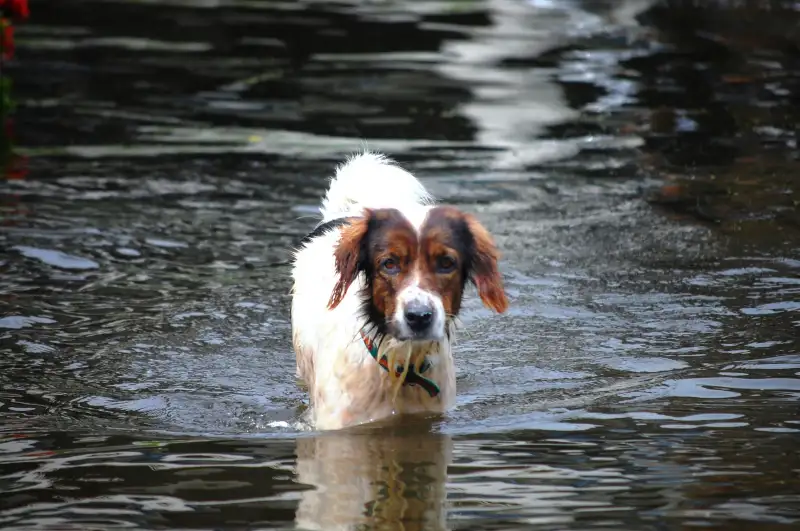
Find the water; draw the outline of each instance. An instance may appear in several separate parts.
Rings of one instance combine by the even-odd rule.
[[[678,1],[669,9],[646,2],[445,2],[73,1],[39,0],[30,21],[17,29],[18,55],[9,70],[18,106],[14,133],[29,166],[27,178],[0,181],[0,492],[0,526],[7,529],[280,529],[745,529],[794,529],[799,525],[800,269],[796,130],[797,55],[792,55],[792,6],[770,11],[722,4],[706,11]],[[319,435],[299,422],[307,400],[295,382],[290,336],[288,259],[294,244],[312,227],[314,210],[334,165],[365,143],[402,161],[440,198],[477,214],[497,237],[512,307],[503,317],[490,314],[470,291],[458,351],[458,405],[448,416]]]

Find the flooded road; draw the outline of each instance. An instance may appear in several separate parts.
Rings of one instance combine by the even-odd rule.
[[[800,189],[796,132],[800,66],[793,9],[698,8],[678,0],[668,8],[645,1],[572,2],[498,0],[409,2],[190,0],[150,1],[38,0],[29,21],[16,28],[17,53],[4,72],[13,80],[15,140],[29,170],[25,178],[0,179],[0,522],[3,529],[627,529],[796,529],[800,522],[800,340]],[[296,382],[289,321],[289,259],[292,248],[314,224],[314,213],[335,164],[365,145],[397,159],[442,200],[477,214],[497,238],[512,308],[495,317],[469,292],[457,354],[459,396],[456,408],[447,417],[319,435],[299,421],[307,400]]]

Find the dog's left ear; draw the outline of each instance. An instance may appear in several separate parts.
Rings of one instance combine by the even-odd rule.
[[[364,217],[351,219],[349,224],[341,228],[341,237],[334,251],[335,266],[338,278],[330,297],[328,304],[328,309],[335,309],[344,298],[350,285],[355,281],[359,273],[363,268],[364,253],[363,246],[364,240],[367,234],[371,212],[367,210]]]
[[[499,313],[505,312],[508,307],[508,301],[504,289],[502,276],[498,267],[499,253],[490,234],[474,216],[467,214],[465,218],[467,227],[472,236],[473,244],[470,259],[469,278],[475,285],[481,299],[485,306]]]

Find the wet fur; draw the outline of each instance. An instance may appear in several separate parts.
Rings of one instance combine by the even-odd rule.
[[[475,285],[484,304],[498,312],[505,312],[508,304],[497,263],[499,255],[489,234],[474,217],[450,206],[437,206],[430,210],[418,237],[415,230],[401,212],[395,209],[365,210],[364,217],[347,219],[345,227],[341,229],[341,238],[335,252],[336,269],[339,277],[328,304],[328,309],[335,309],[359,274],[363,272],[366,282],[360,293],[363,303],[361,316],[369,329],[382,338],[388,333],[387,318],[395,312],[392,302],[402,286],[396,286],[382,278],[376,267],[376,260],[372,257],[392,252],[393,248],[405,243],[412,253],[404,253],[394,250],[393,254],[404,255],[408,260],[429,262],[440,254],[456,254],[458,267],[448,278],[442,279],[430,272],[435,266],[428,262],[428,274],[420,285],[439,294],[449,317],[456,317],[460,310],[464,288],[468,280]]]
[[[293,341],[297,357],[298,375],[309,385],[314,423],[320,428],[337,428],[379,419],[398,412],[443,412],[455,402],[455,372],[452,355],[454,320],[460,311],[464,287],[468,281],[474,283],[485,306],[503,313],[508,305],[497,263],[499,254],[488,232],[475,217],[450,206],[435,206],[416,179],[379,155],[362,154],[339,168],[323,204],[323,221],[296,251],[293,272],[294,282],[292,312]],[[391,325],[399,292],[412,281],[440,298],[446,316],[444,337],[441,341],[411,342],[397,340]],[[405,386],[399,389],[396,401],[389,377],[372,359],[359,337],[362,328],[372,335],[381,352],[403,352],[406,357],[427,357],[435,363],[426,375],[440,384],[440,396],[430,397],[420,388]],[[381,261],[390,256],[398,262],[398,272],[389,274],[381,268]],[[455,260],[455,266],[448,269],[449,259]],[[369,167],[370,173],[354,172]]]

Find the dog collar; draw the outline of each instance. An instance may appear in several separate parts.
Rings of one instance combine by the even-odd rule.
[[[417,385],[423,388],[431,397],[435,397],[439,394],[440,390],[437,384],[431,380],[422,376],[422,373],[426,372],[431,366],[430,362],[427,359],[423,361],[418,373],[414,366],[410,367],[403,384],[412,386]],[[365,346],[371,355],[385,371],[389,371],[387,355],[378,356],[378,347],[370,337],[361,329],[360,333]],[[403,365],[398,365],[395,369],[397,376],[401,376],[404,370]]]

